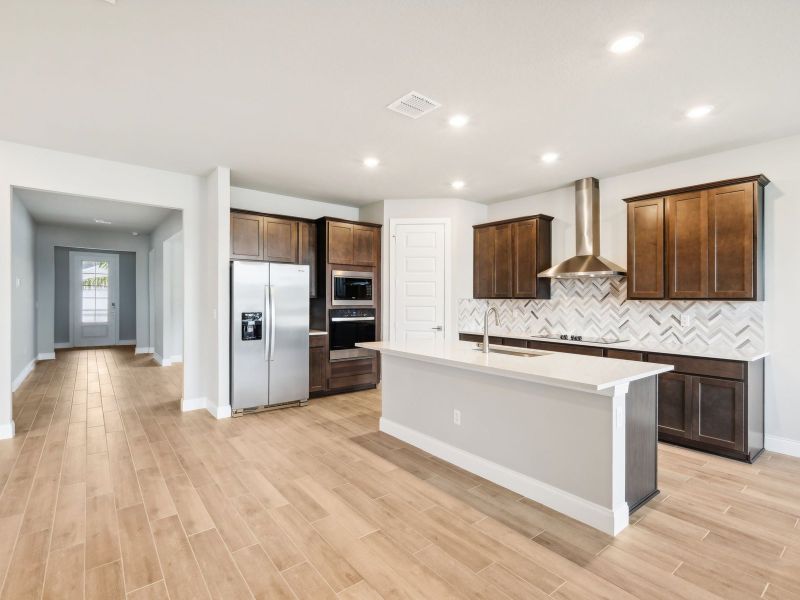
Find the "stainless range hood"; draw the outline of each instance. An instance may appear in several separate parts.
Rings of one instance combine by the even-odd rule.
[[[576,255],[538,274],[540,278],[580,278],[622,276],[626,275],[625,270],[611,261],[600,256],[599,185],[599,181],[595,178],[586,178],[575,181],[576,237]]]

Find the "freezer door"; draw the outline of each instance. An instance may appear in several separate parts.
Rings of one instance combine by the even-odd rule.
[[[231,278],[231,405],[233,410],[268,405],[269,375],[269,308],[268,301],[270,265],[266,263],[236,261],[232,263]]]
[[[270,374],[269,405],[273,405],[308,399],[309,382],[309,267],[305,265],[270,263],[270,274],[271,307],[269,356]]]

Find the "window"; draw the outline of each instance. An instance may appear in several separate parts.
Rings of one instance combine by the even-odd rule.
[[[81,293],[81,317],[82,323],[109,323],[109,265],[108,261],[82,260],[81,265],[82,288]]]

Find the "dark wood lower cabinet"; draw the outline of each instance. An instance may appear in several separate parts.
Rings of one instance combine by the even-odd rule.
[[[491,337],[491,343],[518,347],[525,343],[528,348],[550,351],[592,355],[673,365],[675,370],[658,376],[658,425],[657,434],[659,440],[752,463],[764,450],[764,359],[749,362],[715,359],[560,343],[529,339]],[[460,340],[479,342],[483,337],[477,334],[460,334]]]
[[[666,434],[684,438],[691,438],[692,432],[692,389],[690,376],[678,373],[671,372],[660,375],[658,387],[659,392],[658,425],[659,434]]]
[[[336,392],[373,387],[378,383],[378,357],[330,361],[330,374],[328,384],[328,392]]]
[[[309,394],[316,394],[327,391],[327,375],[328,353],[327,335],[311,335],[309,338]]]

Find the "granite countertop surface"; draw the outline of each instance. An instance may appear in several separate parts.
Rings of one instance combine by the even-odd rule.
[[[428,342],[378,342],[360,343],[356,346],[378,351],[386,355],[394,355],[430,363],[469,370],[483,373],[589,392],[600,393],[631,382],[673,370],[673,366],[659,363],[641,362],[538,350],[523,350],[528,356],[500,353],[484,353],[476,350],[475,343],[462,341]]]
[[[616,343],[606,344],[594,342],[581,342],[529,336],[514,335],[490,329],[490,336],[504,337],[531,340],[561,344],[579,345],[654,353],[662,353],[716,359],[751,362],[768,356],[769,352],[764,349],[738,348],[727,346],[720,346],[692,343],[668,342],[659,342],[653,341],[639,342],[635,340],[629,340]],[[464,331],[459,333],[475,335],[483,335],[482,331]]]

